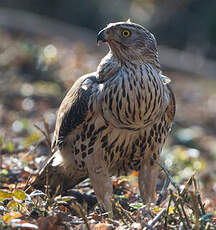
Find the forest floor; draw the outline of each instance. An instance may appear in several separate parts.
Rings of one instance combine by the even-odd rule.
[[[29,178],[36,175],[50,154],[49,146],[55,124],[56,112],[65,93],[77,78],[84,74],[95,70],[102,56],[100,52],[93,51],[86,44],[78,42],[72,42],[65,45],[63,40],[45,38],[0,28],[0,217],[0,229],[38,229],[42,230],[83,229],[96,229],[100,230],[121,229],[216,229],[216,169],[215,165],[216,157],[216,81],[204,76],[196,76],[192,74],[182,73],[175,70],[165,69],[164,74],[170,78],[172,87],[176,96],[177,106],[176,118],[169,138],[161,156],[161,162],[169,171],[169,181],[166,175],[165,169],[161,168],[160,179],[157,188],[157,199],[165,181],[170,183],[168,189],[163,190],[164,194],[159,206],[156,202],[147,206],[143,205],[138,194],[137,177],[137,171],[127,177],[113,178],[113,185],[115,197],[113,203],[115,216],[115,220],[110,219],[96,207],[92,207],[84,198],[80,201],[71,196],[64,197],[58,196],[50,197],[49,192],[45,193],[35,190],[27,194],[24,189]],[[94,192],[89,181],[88,179],[73,190],[86,194],[95,202]]]

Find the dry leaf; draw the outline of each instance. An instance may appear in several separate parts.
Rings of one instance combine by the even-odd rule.
[[[1,190],[0,191],[0,198],[5,199],[9,199],[13,197],[13,194],[10,192],[5,191]]]
[[[25,200],[27,196],[25,193],[26,192],[21,191],[23,190],[15,189],[13,193],[14,197],[19,200]]]

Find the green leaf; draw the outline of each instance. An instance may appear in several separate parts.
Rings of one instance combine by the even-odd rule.
[[[75,198],[71,196],[64,196],[62,197],[57,197],[54,199],[58,202],[66,202],[71,200]]]
[[[130,207],[136,209],[142,208],[144,205],[144,204],[140,202],[137,202],[129,204]]]
[[[3,200],[8,199],[9,199],[13,197],[13,194],[10,192],[5,191],[1,190],[0,191],[0,198],[5,199]]]
[[[30,133],[32,134],[26,138],[23,144],[24,147],[28,147],[37,141],[41,138],[41,134],[38,132],[32,132],[34,133]]]
[[[19,203],[16,201],[13,200],[11,201],[7,204],[8,209],[9,208],[10,209],[17,210],[19,207]]]
[[[2,218],[2,220],[8,224],[9,224],[12,219],[17,218],[21,216],[21,214],[17,212],[11,212],[13,213],[8,214],[10,213],[5,214]]]
[[[13,193],[14,197],[19,200],[25,200],[27,196],[24,191],[17,189],[15,189]]]
[[[30,197],[40,196],[44,197],[42,196],[45,196],[45,192],[44,194],[43,192],[39,190],[37,190],[33,191],[30,195]]]
[[[0,137],[0,146],[2,146],[4,142],[2,137]]]
[[[8,171],[6,169],[2,169],[4,170],[1,170],[1,174],[5,175],[6,177],[8,175]]]
[[[14,144],[12,142],[8,142],[7,146],[7,150],[10,152],[12,152],[14,149]]]

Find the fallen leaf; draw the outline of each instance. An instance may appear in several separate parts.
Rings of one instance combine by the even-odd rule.
[[[60,224],[62,219],[62,215],[61,214],[57,214],[56,216],[43,217],[39,217],[37,220],[38,225],[40,230],[60,230],[61,228],[62,227],[57,225]]]
[[[38,226],[32,223],[29,223],[28,221],[20,219],[12,219],[10,223],[12,227],[13,228],[25,230],[31,230],[38,229]]]
[[[13,193],[14,197],[19,200],[25,200],[27,196],[24,191],[17,189],[15,189]]]
[[[13,208],[17,209],[19,207],[19,203],[16,201],[13,200],[11,201],[7,204],[7,207],[10,209],[15,209]]]
[[[10,192],[5,191],[1,190],[0,191],[0,198],[5,199],[9,199],[13,197],[13,194]]]
[[[12,213],[8,213],[4,215],[2,219],[5,223],[9,224],[13,218],[14,219],[17,218],[21,216],[21,214],[17,212],[10,212]]]
[[[95,225],[93,229],[96,230],[114,230],[114,226],[111,224],[101,223],[99,223]]]

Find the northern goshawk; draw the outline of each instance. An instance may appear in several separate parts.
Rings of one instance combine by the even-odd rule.
[[[110,176],[115,175],[123,175],[133,170],[139,171],[138,179],[140,192],[143,202],[153,201],[158,174],[158,167],[159,156],[174,118],[175,110],[175,99],[166,77],[161,72],[156,41],[153,35],[146,29],[140,25],[128,21],[112,23],[98,33],[97,40],[108,43],[109,52],[101,61],[95,72],[83,76],[76,81],[65,97],[58,112],[53,141],[53,154],[32,185],[43,190],[46,181],[54,192],[59,184],[61,192],[73,187],[85,179],[89,177],[99,203],[103,205],[107,211],[113,212],[111,200],[113,187]]]

